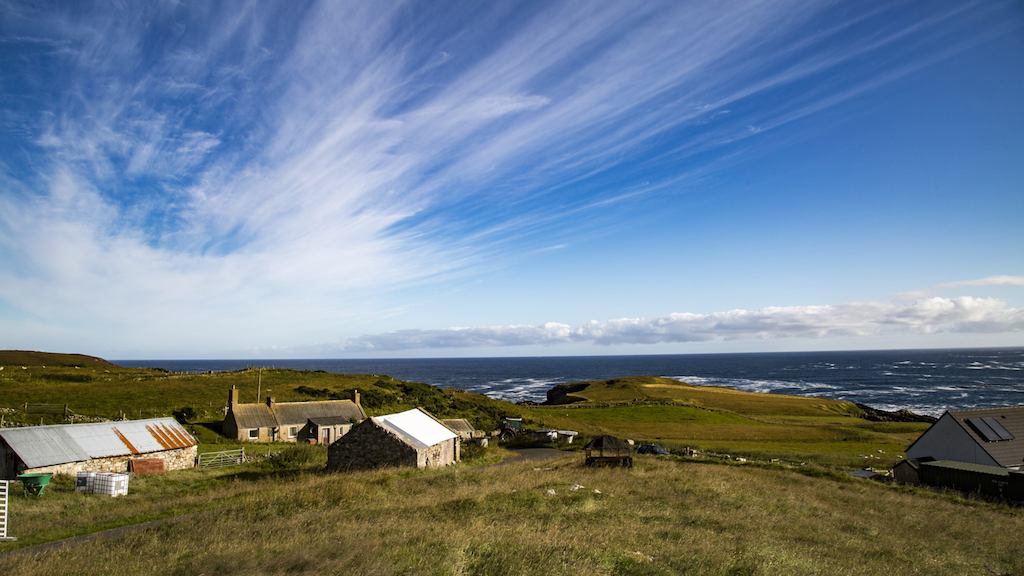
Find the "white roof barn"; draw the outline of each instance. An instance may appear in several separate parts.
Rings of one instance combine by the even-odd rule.
[[[420,449],[429,447],[451,439],[457,436],[453,431],[440,422],[419,409],[413,409],[408,411],[371,418],[375,423],[402,437],[412,445]]]
[[[392,466],[441,467],[460,461],[460,443],[458,435],[423,409],[417,408],[408,411],[373,417],[354,426],[351,431],[330,445],[328,452],[328,470],[349,470]]]

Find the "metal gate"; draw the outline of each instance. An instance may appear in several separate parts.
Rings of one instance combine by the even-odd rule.
[[[197,460],[197,467],[202,468],[212,468],[242,464],[244,461],[244,447],[243,449],[213,452],[199,454]]]
[[[10,481],[0,480],[0,541],[11,541],[17,539],[9,537],[7,532],[8,526],[8,508],[10,488]]]

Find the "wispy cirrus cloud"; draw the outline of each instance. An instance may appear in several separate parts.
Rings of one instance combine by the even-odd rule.
[[[66,347],[99,331],[114,350],[151,350],[166,342],[205,348],[321,341],[394,305],[378,298],[391,289],[474,274],[507,256],[564,244],[567,237],[623,219],[607,210],[637,197],[662,194],[736,161],[736,146],[914,71],[901,65],[879,75],[873,52],[894,47],[911,59],[943,41],[942,24],[965,9],[956,5],[921,22],[894,19],[882,8],[853,19],[837,18],[825,4],[778,0],[738,4],[704,2],[487,4],[454,18],[457,6],[322,2],[176,5],[152,3],[127,11],[5,2],[0,43],[23,47],[24,66],[5,72],[20,86],[43,88],[12,95],[4,115],[15,126],[5,145],[20,152],[0,163],[0,256],[0,299],[11,311],[5,345],[24,345],[62,331]],[[848,36],[859,25],[873,31],[870,43]],[[778,89],[806,88],[800,98],[778,97]],[[595,179],[613,169],[621,171],[610,185]],[[586,330],[595,343],[611,324]],[[628,321],[613,331],[627,335]]]
[[[532,326],[513,325],[499,326],[461,327],[433,330],[405,330],[364,336],[347,341],[337,348],[338,352],[363,352],[550,345],[589,343],[600,345],[647,345],[651,344],[791,338],[825,338],[841,336],[862,337],[891,334],[979,333],[1024,332],[1024,309],[1015,308],[998,299],[969,297],[951,298],[932,297],[911,302],[853,303],[833,305],[771,307],[756,309],[739,309],[710,313],[675,313],[655,318],[624,318],[573,325],[555,322]]]

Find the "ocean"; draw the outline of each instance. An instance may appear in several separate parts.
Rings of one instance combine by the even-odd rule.
[[[1024,404],[1024,348],[979,349],[855,351],[775,353],[489,358],[244,360],[145,360],[115,361],[124,366],[165,368],[174,371],[217,371],[259,366],[348,373],[386,374],[402,379],[479,392],[493,397],[513,401],[544,401],[546,391],[557,383],[635,375],[664,376],[699,385],[726,386],[742,390],[850,400],[885,410],[907,409],[923,414],[938,415],[948,409]]]

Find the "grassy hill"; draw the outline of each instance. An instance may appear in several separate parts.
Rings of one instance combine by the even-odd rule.
[[[575,429],[587,435],[608,434],[646,440],[656,440],[670,447],[687,447],[767,458],[777,457],[846,466],[887,466],[898,460],[904,450],[928,425],[924,423],[876,422],[864,419],[864,412],[851,402],[814,398],[744,392],[726,388],[688,385],[671,379],[652,377],[632,377],[567,384],[554,389],[548,397],[555,405],[530,407],[526,412],[530,418],[547,427]]]
[[[0,350],[0,365],[5,367],[36,366],[69,367],[111,367],[115,365],[101,358],[86,355],[30,351],[8,350]]]
[[[43,555],[0,557],[7,573],[25,575],[66,573],[68,569],[114,575],[149,573],[158,565],[164,574],[436,574],[440,575],[565,574],[625,575],[678,574],[1016,574],[1024,571],[1018,538],[1024,528],[1024,514],[1019,509],[963,499],[959,496],[893,487],[862,480],[810,477],[790,471],[639,457],[633,470],[584,468],[579,454],[544,463],[470,464],[437,471],[395,470],[341,474],[319,473],[317,461],[299,469],[277,470],[269,463],[213,472],[188,471],[166,476],[133,480],[129,496],[114,500],[75,494],[69,482],[39,500],[16,496],[11,528],[24,545],[89,529],[167,517],[167,523],[100,543],[89,542],[67,545]]]
[[[71,367],[57,364],[57,360],[75,355],[37,355],[41,363],[34,365],[4,365],[0,373],[0,408],[7,408],[7,423],[49,423],[60,421],[53,415],[24,413],[25,404],[67,404],[73,413],[87,417],[114,419],[169,416],[186,407],[193,409],[197,421],[217,421],[222,420],[230,386],[238,386],[240,400],[244,402],[260,401],[271,395],[281,402],[327,399],[350,399],[354,388],[360,390],[364,409],[372,415],[420,405],[442,417],[465,417],[482,427],[493,428],[501,417],[517,407],[479,394],[441,389],[424,384],[401,381],[387,376],[337,374],[318,371],[303,371],[279,369],[249,369],[227,372],[197,373],[175,373],[160,369],[120,367],[98,359],[100,363],[89,367]]]
[[[48,423],[60,421],[64,416],[32,413],[31,404],[67,404],[73,413],[89,418],[138,418],[168,416],[187,407],[195,413],[194,421],[210,425],[192,428],[203,444],[225,442],[212,431],[222,418],[229,387],[237,385],[242,402],[257,402],[257,389],[281,402],[350,397],[354,387],[361,391],[364,408],[371,416],[421,405],[440,417],[467,417],[480,429],[494,429],[502,415],[521,415],[536,426],[578,430],[585,435],[612,434],[640,441],[658,441],[672,448],[687,447],[767,459],[780,458],[843,466],[888,466],[899,459],[903,450],[928,425],[919,423],[875,422],[864,419],[862,410],[852,403],[823,399],[752,393],[714,387],[692,386],[666,378],[636,377],[561,385],[551,393],[555,406],[518,406],[469,392],[442,389],[383,376],[272,369],[203,373],[174,373],[159,369],[118,367],[97,358],[94,366],[67,366],[59,363],[78,356],[35,353],[36,365],[8,364],[0,372],[0,405],[6,423]]]

